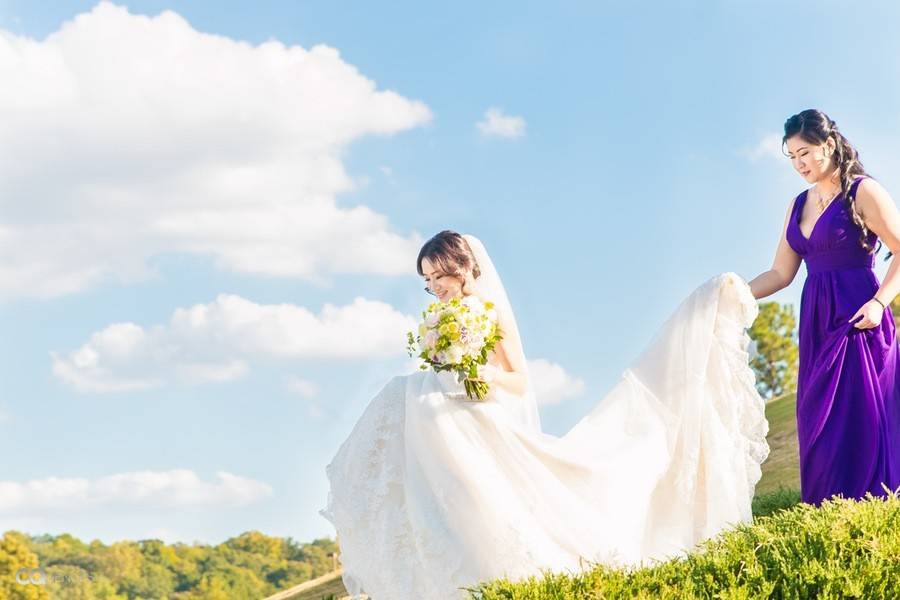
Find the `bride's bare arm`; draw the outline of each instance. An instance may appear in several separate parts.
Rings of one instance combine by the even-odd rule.
[[[796,198],[796,196],[788,208],[772,267],[751,280],[749,284],[753,296],[758,299],[766,297],[790,285],[796,275],[801,263],[801,258],[788,243],[786,237],[787,228]]]
[[[497,385],[514,394],[519,395],[526,393],[527,383],[525,373],[525,358],[520,339],[509,325],[507,317],[502,311],[497,310],[498,323],[503,334],[503,340],[493,349],[498,361],[492,385]]]

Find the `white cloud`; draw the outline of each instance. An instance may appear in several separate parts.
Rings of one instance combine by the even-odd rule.
[[[753,161],[763,158],[769,158],[784,159],[785,157],[782,151],[782,135],[777,133],[769,133],[762,137],[754,147],[741,150],[740,154]]]
[[[318,387],[314,382],[292,375],[285,378],[285,388],[303,398],[309,399],[318,395],[319,391]]]
[[[484,119],[476,124],[478,128],[483,135],[510,138],[515,138],[523,136],[525,132],[525,120],[521,117],[504,115],[502,109],[493,107],[485,112]]]
[[[51,477],[23,482],[0,481],[0,513],[37,512],[45,510],[77,511],[85,508],[130,506],[135,507],[240,506],[252,504],[272,495],[274,490],[268,484],[219,470],[214,481],[208,482],[202,480],[192,471],[185,468],[165,471],[140,471],[120,473],[95,479]]]
[[[51,521],[44,517],[32,517],[34,516],[25,517],[20,515],[13,517],[5,518],[2,512],[0,512],[0,532],[5,532],[13,530],[25,533],[28,532],[47,532],[54,531]],[[66,529],[60,528],[58,530],[64,531]]]
[[[392,168],[388,166],[380,166],[379,170],[382,174],[384,178],[388,183],[392,185],[396,183],[396,179],[394,175],[394,172]]]
[[[186,381],[199,382],[216,382],[223,383],[239,379],[246,375],[250,369],[244,360],[233,359],[221,364],[210,363],[206,364],[201,363],[197,363],[182,365],[176,365],[178,377]]]
[[[417,232],[395,233],[386,217],[364,206],[338,207],[335,196],[355,188],[341,160],[347,146],[363,136],[396,134],[432,120],[426,105],[382,89],[341,58],[338,50],[321,44],[308,49],[271,40],[258,45],[196,31],[180,15],[168,10],[151,17],[130,14],[127,9],[104,1],[39,41],[0,30],[0,66],[5,92],[0,99],[0,297],[51,297],[83,291],[109,281],[134,282],[157,276],[151,259],[163,253],[189,253],[209,258],[217,268],[253,275],[301,278],[323,283],[331,273],[406,273],[423,240]]]
[[[249,371],[248,360],[321,358],[350,359],[401,354],[405,344],[405,332],[417,328],[414,317],[401,314],[388,304],[357,297],[350,305],[340,306],[325,304],[318,315],[303,307],[289,304],[261,305],[232,294],[221,294],[212,302],[175,310],[168,324],[145,328],[133,323],[115,323],[91,335],[87,342],[64,357],[51,351],[54,376],[82,392],[124,392],[159,387],[171,382],[189,383],[226,382],[243,376]]]
[[[543,359],[528,360],[528,367],[534,388],[537,401],[539,405],[547,405],[556,404],[567,398],[582,393],[585,388],[584,381],[566,372],[562,366]]]
[[[319,388],[314,382],[292,375],[290,375],[284,378],[284,385],[287,390],[293,394],[300,397],[309,417],[313,419],[318,419],[324,417],[327,412],[324,407],[315,400],[319,393]]]

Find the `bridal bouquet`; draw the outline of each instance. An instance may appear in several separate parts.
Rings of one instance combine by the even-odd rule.
[[[488,364],[488,354],[502,338],[493,302],[483,302],[476,296],[471,295],[461,298],[453,298],[446,302],[437,301],[430,304],[423,313],[423,321],[419,326],[417,336],[408,331],[408,351],[410,356],[416,355],[425,362],[420,367],[423,371],[432,368],[436,371],[452,371],[456,373],[458,381],[463,384],[469,398],[483,400],[489,389],[488,383],[478,378],[478,366]]]

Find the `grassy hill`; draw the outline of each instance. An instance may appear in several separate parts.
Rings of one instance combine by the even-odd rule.
[[[886,499],[870,497],[861,501],[838,499],[824,502],[820,509],[805,503],[741,525],[705,542],[688,556],[654,564],[638,569],[614,569],[601,564],[578,575],[555,574],[516,583],[500,580],[482,585],[473,595],[478,600],[581,600],[607,598],[630,598],[676,600],[695,598],[748,599],[753,598],[896,599],[900,588],[900,534],[896,531],[900,520],[900,496],[896,493]]]
[[[764,495],[782,488],[799,490],[799,452],[797,438],[796,415],[796,394],[789,394],[767,403],[766,416],[769,422],[769,431],[767,439],[771,449],[769,457],[762,467],[763,475],[756,489],[756,495]]]

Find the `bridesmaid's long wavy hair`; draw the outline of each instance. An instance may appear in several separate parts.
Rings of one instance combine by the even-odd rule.
[[[481,273],[471,248],[465,238],[457,232],[450,230],[444,230],[435,235],[422,246],[417,259],[417,271],[420,276],[424,275],[421,264],[423,259],[427,258],[444,273],[458,277],[463,280],[462,292],[467,293],[466,286],[468,282],[465,276],[465,271],[472,271],[474,278],[478,278]]]
[[[878,240],[878,247],[874,248],[867,241],[869,231],[856,208],[856,196],[849,191],[854,178],[860,175],[870,176],[860,161],[858,152],[839,130],[834,120],[830,119],[824,112],[816,109],[807,109],[788,118],[784,125],[784,135],[782,141],[782,153],[789,156],[783,149],[787,140],[796,135],[808,143],[821,146],[830,138],[834,139],[835,149],[832,155],[838,171],[843,200],[853,221],[860,229],[859,243],[870,254],[877,253],[882,242]],[[890,257],[890,252],[886,258]]]

